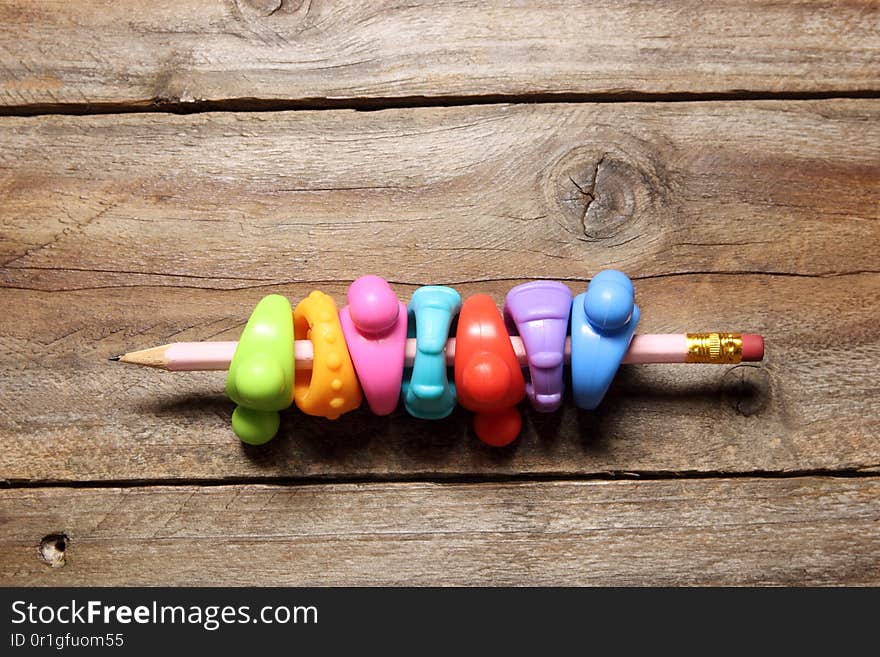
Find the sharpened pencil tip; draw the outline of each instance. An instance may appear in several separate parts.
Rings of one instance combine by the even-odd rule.
[[[107,359],[110,361],[119,361],[121,358],[121,356],[114,356]]]

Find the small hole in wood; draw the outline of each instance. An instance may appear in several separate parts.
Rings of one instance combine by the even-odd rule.
[[[51,534],[44,537],[41,541],[39,551],[39,560],[53,568],[63,567],[66,562],[66,550],[69,545],[69,538],[63,533],[61,534]]]

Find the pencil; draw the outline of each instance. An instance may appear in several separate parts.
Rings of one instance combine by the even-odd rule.
[[[760,335],[710,332],[679,334],[643,334],[634,336],[622,362],[628,364],[673,363],[708,363],[725,364],[762,361],[764,353],[764,341]],[[238,343],[234,341],[208,341],[204,342],[178,342],[127,353],[114,357],[109,360],[172,371],[215,371],[228,369]],[[312,369],[313,345],[307,340],[298,340],[294,343],[295,369]],[[520,336],[510,336],[510,342],[522,367],[528,366],[525,350]],[[416,352],[416,341],[408,338],[405,349],[405,366],[411,366]],[[446,356],[448,365],[452,366],[455,353],[455,339],[451,338],[447,343]],[[567,338],[565,350],[566,363],[570,360],[570,338]],[[738,348],[733,350],[725,348],[730,344],[737,344]]]

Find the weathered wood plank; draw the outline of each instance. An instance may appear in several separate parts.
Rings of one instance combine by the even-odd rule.
[[[0,290],[0,303],[7,311],[0,316],[0,443],[0,478],[18,481],[209,479],[252,477],[406,477],[418,475],[639,472],[728,472],[880,469],[880,422],[875,411],[880,358],[876,328],[880,294],[880,274],[866,274],[827,278],[763,276],[686,276],[639,281],[636,286],[646,332],[739,327],[766,334],[768,360],[761,366],[624,366],[602,408],[595,413],[577,412],[569,398],[560,412],[549,415],[526,412],[524,435],[516,446],[501,451],[483,447],[470,432],[468,414],[459,410],[442,422],[413,420],[400,410],[390,418],[376,418],[363,409],[333,422],[306,416],[294,408],[283,416],[281,435],[263,448],[242,448],[228,427],[232,404],[223,397],[223,373],[166,373],[106,362],[106,357],[138,345],[158,344],[177,339],[235,338],[260,294],[276,291],[297,300],[311,289],[303,285],[228,291],[145,287],[56,292]],[[517,281],[460,285],[461,293],[488,292],[498,299]],[[345,284],[321,285],[342,302]],[[413,287],[397,287],[406,299]]]
[[[558,94],[691,93],[857,91],[880,89],[880,4],[871,0],[821,4],[797,1],[737,0],[708,3],[692,0],[653,2],[602,0],[542,0],[538,2],[476,2],[421,0],[404,3],[368,0],[132,0],[110,3],[95,0],[39,2],[4,0],[0,3],[0,106],[51,109],[68,105],[123,106],[230,99],[295,100]]]
[[[300,487],[240,486],[101,489],[0,489],[0,585],[506,585],[735,585],[750,584],[877,585],[880,581],[880,478],[841,479],[800,477],[789,479],[756,479],[629,482],[321,485]],[[51,567],[37,558],[43,536],[66,533],[63,567]]]
[[[410,476],[420,474],[875,470],[880,464],[876,412],[878,291],[876,263],[880,186],[880,102],[876,101],[509,106],[376,112],[306,112],[248,115],[49,117],[4,120],[0,140],[0,258],[0,350],[0,479],[29,481],[199,479],[250,477]],[[463,293],[489,292],[500,302],[507,289],[523,278],[562,278],[580,292],[585,279],[606,265],[622,268],[637,279],[645,332],[717,329],[751,330],[768,336],[767,366],[731,368],[661,366],[626,369],[600,413],[529,414],[520,446],[500,453],[481,448],[470,434],[463,412],[437,424],[357,413],[335,423],[287,413],[280,438],[262,450],[243,450],[231,436],[220,374],[171,374],[129,369],[103,360],[114,353],[173,340],[234,339],[259,296],[274,290],[296,300],[319,286],[343,300],[346,283],[366,271],[386,275],[406,298],[416,283],[457,283]]]
[[[48,289],[139,284],[230,288],[315,280],[346,281],[371,270],[402,283],[453,282],[532,277],[583,279],[610,265],[640,277],[698,272],[823,274],[875,271],[880,230],[880,100],[815,102],[643,103],[616,105],[533,105],[411,109],[380,112],[327,112],[14,118],[0,123],[0,183],[5,201],[0,209],[0,282],[8,286]]]

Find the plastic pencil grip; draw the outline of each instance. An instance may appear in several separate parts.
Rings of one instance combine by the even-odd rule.
[[[515,440],[522,422],[516,406],[525,396],[538,412],[552,412],[561,406],[564,388],[563,373],[568,329],[570,324],[572,389],[576,406],[590,410],[600,405],[630,345],[641,315],[631,280],[621,272],[607,269],[594,276],[586,291],[573,299],[568,287],[555,281],[536,281],[517,286],[508,292],[502,314],[488,295],[474,295],[464,301],[452,287],[424,286],[417,289],[406,307],[384,279],[364,275],[350,285],[346,305],[339,313],[332,297],[315,290],[292,311],[288,300],[273,294],[262,299],[249,318],[230,364],[226,385],[227,395],[237,404],[232,421],[234,433],[244,442],[260,445],[273,437],[280,426],[278,412],[294,402],[305,413],[334,419],[358,407],[364,397],[375,415],[392,414],[401,399],[408,414],[420,419],[446,418],[458,403],[475,413],[475,434],[488,445],[503,446]],[[761,337],[732,334],[688,334],[685,363],[763,356]],[[313,367],[294,370],[294,340],[312,341]],[[520,334],[527,367],[523,372],[507,331]],[[454,371],[448,371],[446,344],[457,321]],[[405,354],[408,336],[416,341],[412,367],[406,367]]]

